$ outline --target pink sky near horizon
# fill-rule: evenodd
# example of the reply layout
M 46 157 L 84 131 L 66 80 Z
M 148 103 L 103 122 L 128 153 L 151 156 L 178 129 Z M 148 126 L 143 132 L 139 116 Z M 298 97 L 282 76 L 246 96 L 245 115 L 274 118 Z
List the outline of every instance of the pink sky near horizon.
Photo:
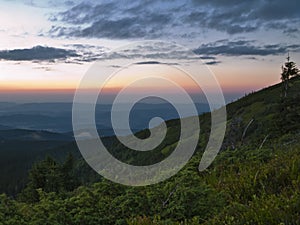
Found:
M 26 66 L 18 65 L 12 65 L 5 70 L 10 73 L 6 78 L 1 80 L 0 87 L 0 101 L 18 101 L 22 102 L 47 101 L 72 101 L 74 93 L 81 79 L 91 64 L 83 66 L 71 65 L 60 65 L 50 66 L 49 71 L 38 70 L 34 69 L 39 65 L 26 63 Z M 234 62 L 229 62 L 214 66 L 209 66 L 209 69 L 213 72 L 219 83 L 223 91 L 225 96 L 229 96 L 226 101 L 231 101 L 243 96 L 245 94 L 280 82 L 280 63 L 265 63 L 259 62 L 248 63 L 238 66 L 233 66 Z M 119 80 L 111 83 L 105 90 L 105 94 L 109 95 L 114 94 L 119 91 L 122 87 L 126 86 L 126 79 Z M 191 93 L 197 93 L 202 91 L 197 86 L 193 85 L 182 79 L 180 84 Z M 142 93 L 145 87 L 134 89 L 133 94 Z M 148 85 L 148 88 L 157 89 L 158 92 L 166 89 Z M 169 90 L 170 94 L 173 91 Z

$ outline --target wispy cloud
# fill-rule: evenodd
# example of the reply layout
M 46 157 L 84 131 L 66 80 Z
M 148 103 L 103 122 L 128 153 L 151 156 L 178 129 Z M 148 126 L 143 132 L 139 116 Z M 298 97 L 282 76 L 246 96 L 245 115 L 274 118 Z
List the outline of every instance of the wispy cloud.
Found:
M 240 40 L 232 41 L 225 39 L 227 40 L 222 40 L 206 44 L 200 46 L 193 51 L 197 54 L 204 55 L 214 55 L 237 56 L 258 56 L 277 55 L 286 53 L 289 51 L 300 51 L 300 45 L 291 45 L 277 44 L 259 45 L 256 41 L 252 40 Z

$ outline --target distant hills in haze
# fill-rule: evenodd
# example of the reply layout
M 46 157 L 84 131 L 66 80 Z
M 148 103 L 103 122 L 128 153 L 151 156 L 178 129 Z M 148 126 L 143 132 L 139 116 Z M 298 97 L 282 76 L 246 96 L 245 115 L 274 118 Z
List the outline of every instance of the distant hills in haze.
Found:
M 27 178 L 27 172 L 34 162 L 41 160 L 48 155 L 60 159 L 64 159 L 69 152 L 79 157 L 79 152 L 74 141 L 72 126 L 72 103 L 28 103 L 20 104 L 8 102 L 0 102 L 0 168 L 2 172 L 0 175 L 0 193 L 5 192 L 9 194 L 15 194 L 23 188 Z M 130 116 L 130 123 L 132 132 L 136 132 L 148 128 L 149 121 L 154 117 L 158 116 L 166 120 L 174 119 L 179 117 L 175 109 L 170 104 L 160 103 L 138 103 L 132 108 Z M 113 136 L 114 134 L 110 120 L 111 112 L 111 105 L 102 105 L 98 104 L 96 108 L 96 122 L 99 135 L 104 136 Z M 199 114 L 209 111 L 209 105 L 200 103 L 196 105 Z M 184 108 L 187 106 L 183 104 L 178 106 Z M 123 113 L 122 108 L 119 114 Z M 86 104 L 81 106 L 85 108 Z M 9 178 L 6 174 L 10 174 Z
M 49 131 L 59 133 L 68 133 L 72 132 L 72 103 L 30 103 L 20 104 L 5 102 L 0 102 L 0 130 L 12 129 L 39 130 Z M 136 131 L 148 128 L 148 124 L 151 118 L 158 116 L 166 120 L 174 119 L 179 117 L 175 109 L 170 104 L 164 103 L 138 103 L 133 108 L 130 115 L 130 124 L 133 131 Z M 97 129 L 101 132 L 101 136 L 110 136 L 114 134 L 110 120 L 111 105 L 98 104 L 96 108 L 96 116 Z M 199 115 L 209 111 L 209 106 L 204 103 L 198 103 L 196 105 Z M 184 109 L 185 107 L 184 103 L 178 106 Z M 84 103 L 83 108 L 87 106 Z M 122 111 L 117 113 L 123 113 Z

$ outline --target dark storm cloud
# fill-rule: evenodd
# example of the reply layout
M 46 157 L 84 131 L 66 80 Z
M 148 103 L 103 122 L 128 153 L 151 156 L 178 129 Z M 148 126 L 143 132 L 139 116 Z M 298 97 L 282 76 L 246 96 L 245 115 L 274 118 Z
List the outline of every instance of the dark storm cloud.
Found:
M 24 49 L 4 50 L 0 51 L 0 59 L 4 60 L 23 61 L 46 60 L 65 59 L 69 57 L 76 57 L 78 56 L 75 51 L 57 48 L 49 47 L 37 46 L 30 49 Z
M 257 45 L 256 41 L 242 40 L 233 41 L 225 40 L 221 40 L 215 42 L 201 45 L 201 46 L 193 51 L 197 54 L 206 55 L 214 55 L 237 56 L 242 56 L 244 55 L 259 56 L 276 55 L 283 54 L 289 51 L 300 51 L 300 45 L 284 45 L 280 44 L 264 45 Z
M 200 32 L 204 29 L 210 29 L 224 32 L 230 34 L 247 33 L 265 29 L 273 29 L 282 31 L 287 30 L 291 33 L 298 32 L 293 24 L 300 24 L 300 1 L 296 0 L 282 1 L 284 0 L 254 0 L 250 1 L 230 0 L 212 0 L 160 1 L 156 0 L 150 1 L 130 1 L 126 0 L 121 3 L 115 0 L 109 0 L 101 3 L 84 2 L 76 5 L 65 11 L 51 17 L 53 21 L 61 22 L 52 28 L 51 33 L 58 36 L 75 36 L 120 39 L 135 38 L 153 38 L 171 34 L 188 35 L 186 32 L 187 28 L 191 28 Z

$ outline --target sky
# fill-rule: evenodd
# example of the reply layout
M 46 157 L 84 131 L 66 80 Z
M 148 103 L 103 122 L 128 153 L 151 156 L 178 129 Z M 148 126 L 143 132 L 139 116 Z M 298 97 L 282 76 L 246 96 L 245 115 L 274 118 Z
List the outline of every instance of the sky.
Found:
M 130 59 L 137 69 L 121 71 L 119 78 L 109 84 L 107 90 L 115 91 L 127 85 L 128 77 L 146 74 L 143 70 L 155 70 L 159 65 L 178 66 L 189 63 L 193 67 L 198 66 L 200 60 L 215 76 L 221 86 L 227 101 L 231 101 L 248 93 L 279 82 L 281 65 L 285 62 L 288 52 L 295 63 L 300 65 L 300 2 L 296 0 L 254 0 L 250 1 L 230 0 L 150 0 L 127 1 L 107 0 L 102 1 L 58 0 L 0 0 L 0 101 L 71 101 L 75 90 L 83 77 L 96 61 L 105 61 L 107 67 L 119 69 L 123 66 L 124 59 Z M 161 75 L 170 76 L 171 70 L 162 70 Z M 134 44 L 152 40 L 157 44 Z M 188 89 L 192 88 L 183 80 L 181 84 Z M 163 90 L 159 83 L 154 83 L 158 89 Z M 89 88 L 93 88 L 93 80 Z M 188 49 L 185 53 L 184 48 Z

